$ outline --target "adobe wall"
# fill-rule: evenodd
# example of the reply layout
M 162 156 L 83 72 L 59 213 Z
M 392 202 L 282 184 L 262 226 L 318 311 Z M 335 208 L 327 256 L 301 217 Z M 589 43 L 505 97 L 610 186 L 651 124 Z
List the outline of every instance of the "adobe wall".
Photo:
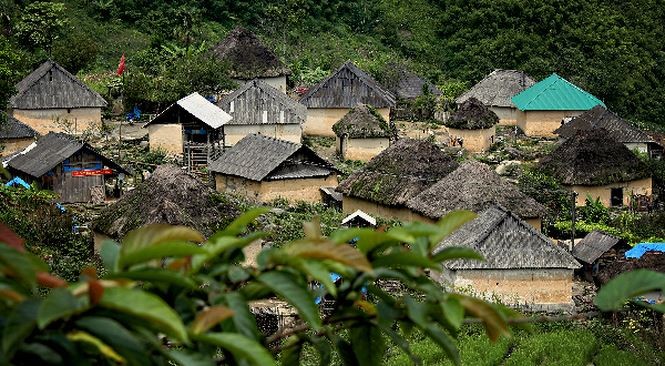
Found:
M 344 195 L 342 203 L 342 211 L 346 214 L 351 214 L 357 210 L 361 210 L 369 215 L 398 220 L 407 222 L 412 221 L 420 221 L 429 220 L 413 212 L 407 208 L 397 207 L 391 207 L 357 198 Z
M 563 119 L 577 116 L 585 111 L 517 111 L 517 124 L 527 136 L 554 137 L 557 135 L 553 132 L 560 127 Z
M 495 125 L 490 128 L 486 129 L 472 130 L 448 128 L 449 137 L 452 145 L 452 141 L 459 137 L 463 139 L 463 148 L 470 152 L 482 152 L 488 150 L 491 146 L 493 144 L 496 132 Z
M 496 114 L 499 118 L 499 124 L 507 126 L 513 126 L 517 124 L 517 108 L 506 107 L 490 106 L 489 109 Z
M 594 200 L 599 198 L 603 205 L 610 208 L 611 198 L 611 188 L 623 188 L 623 205 L 630 205 L 630 196 L 633 194 L 652 196 L 652 178 L 646 178 L 644 179 L 600 186 L 584 186 L 576 185 L 569 188 L 578 194 L 576 201 L 577 206 L 584 206 L 587 195 L 590 195 Z
M 304 127 L 303 134 L 310 136 L 317 136 L 336 137 L 331 127 L 351 110 L 348 108 L 308 108 L 306 121 Z M 390 108 L 381 108 L 376 110 L 386 121 L 390 121 Z
M 101 108 L 73 108 L 69 109 L 49 109 L 29 110 L 15 109 L 11 111 L 11 115 L 18 120 L 26 124 L 38 132 L 43 135 L 49 132 L 64 132 L 74 134 L 80 134 L 91 130 L 95 131 L 100 129 L 102 121 L 101 112 Z
M 540 218 L 529 218 L 527 219 L 522 219 L 526 222 L 536 229 L 536 230 L 540 232 L 542 228 L 542 219 Z
M 0 156 L 8 156 L 16 152 L 20 151 L 24 149 L 36 140 L 32 138 L 24 138 L 22 139 L 12 139 L 0 140 Z
M 645 154 L 649 152 L 648 144 L 644 143 L 624 143 L 624 144 L 629 150 L 633 151 L 637 150 L 638 152 L 643 153 Z
M 259 125 L 224 125 L 225 143 L 226 146 L 232 146 L 249 134 L 257 133 L 266 136 L 297 143 L 301 143 L 302 131 L 302 127 L 298 124 L 263 124 Z
M 183 145 L 182 126 L 179 124 L 148 124 L 149 144 L 150 150 L 163 149 L 168 153 L 174 155 L 183 154 Z
M 390 142 L 388 138 L 346 138 L 344 149 L 344 151 L 341 151 L 341 140 L 339 136 L 336 138 L 337 146 L 337 151 L 343 159 L 350 160 L 368 161 L 390 146 Z
M 288 179 L 271 181 L 257 182 L 234 176 L 226 176 L 216 173 L 215 178 L 216 190 L 219 192 L 225 192 L 239 194 L 256 201 L 267 202 L 278 198 L 282 198 L 292 201 L 321 202 L 322 197 L 320 191 L 320 187 L 325 186 L 337 186 L 338 183 L 336 175 L 331 175 L 326 178 L 316 178 Z

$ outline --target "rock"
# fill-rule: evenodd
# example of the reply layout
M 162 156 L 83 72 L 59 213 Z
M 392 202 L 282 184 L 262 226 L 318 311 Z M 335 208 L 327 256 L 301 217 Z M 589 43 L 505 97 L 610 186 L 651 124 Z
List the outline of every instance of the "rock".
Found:
M 521 162 L 520 161 L 512 160 L 506 160 L 508 161 L 504 161 L 497 165 L 495 169 L 496 173 L 502 176 L 512 175 L 515 169 L 519 168 L 521 164 Z
M 142 149 L 148 149 L 149 147 L 149 142 L 147 141 L 140 141 L 139 146 Z

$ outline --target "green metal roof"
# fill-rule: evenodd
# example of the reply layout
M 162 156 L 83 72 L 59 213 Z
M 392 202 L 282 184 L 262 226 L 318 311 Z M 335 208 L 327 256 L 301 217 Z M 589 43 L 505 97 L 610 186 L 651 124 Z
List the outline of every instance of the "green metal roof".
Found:
M 584 110 L 588 110 L 597 105 L 606 106 L 603 102 L 594 96 L 575 85 L 571 83 L 555 73 L 512 97 L 513 104 L 521 111 L 536 110 L 571 110 L 575 111 Z

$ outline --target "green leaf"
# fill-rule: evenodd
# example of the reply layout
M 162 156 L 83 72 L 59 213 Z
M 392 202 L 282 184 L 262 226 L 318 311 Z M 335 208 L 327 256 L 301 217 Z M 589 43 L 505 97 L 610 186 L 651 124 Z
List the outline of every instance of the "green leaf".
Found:
M 193 289 L 198 285 L 190 278 L 181 273 L 163 269 L 147 268 L 145 269 L 141 269 L 123 272 L 114 273 L 105 277 L 107 279 L 128 279 L 136 281 L 143 281 L 151 283 L 159 282 L 169 284 L 180 286 L 186 288 Z
M 123 312 L 127 314 L 141 318 L 145 320 L 157 329 L 174 338 L 183 342 L 188 343 L 188 337 L 185 327 L 177 313 L 159 297 L 155 295 L 141 290 L 118 287 L 105 288 L 104 294 L 99 304 L 100 306 Z
M 379 324 L 378 326 L 384 334 L 388 336 L 392 342 L 406 353 L 414 365 L 421 365 L 422 362 L 419 357 L 414 354 L 410 348 L 409 343 L 407 340 L 391 328 L 392 325 L 386 325 L 386 326 Z
M 433 245 L 436 245 L 466 223 L 476 218 L 478 216 L 475 213 L 467 210 L 460 210 L 451 212 L 442 217 L 436 225 L 441 229 L 438 232 L 430 238 Z
M 80 329 L 84 330 L 98 338 L 109 345 L 127 360 L 130 365 L 145 365 L 150 364 L 149 353 L 144 346 L 135 336 L 135 335 L 115 320 L 108 318 L 88 316 L 80 319 L 75 323 Z
M 33 261 L 29 258 L 29 254 L 20 252 L 4 244 L 0 244 L 0 273 L 4 272 L 8 273 L 26 288 L 31 289 L 36 286 L 36 274 L 38 269 Z
M 324 265 L 319 262 L 313 261 L 307 261 L 303 260 L 299 262 L 299 266 L 304 272 L 323 285 L 328 293 L 335 296 L 337 292 L 337 289 L 330 277 L 330 272 Z
M 603 311 L 609 311 L 618 310 L 628 301 L 640 295 L 657 290 L 665 291 L 665 274 L 644 269 L 637 270 L 621 274 L 602 287 L 595 298 L 594 303 Z
M 251 339 L 257 340 L 261 338 L 256 324 L 255 316 L 250 311 L 247 301 L 239 293 L 233 292 L 225 295 L 224 298 L 226 305 L 234 312 L 234 316 L 232 318 L 233 324 L 237 332 Z
M 276 364 L 270 353 L 257 342 L 242 335 L 233 333 L 208 333 L 196 336 L 195 339 L 200 341 L 218 346 L 227 350 L 233 355 L 237 362 L 244 360 L 248 361 L 250 364 L 260 366 L 270 366 Z
M 98 338 L 86 332 L 82 331 L 74 331 L 67 334 L 67 338 L 71 341 L 78 342 L 83 342 L 89 344 L 93 346 L 105 357 L 118 363 L 125 363 L 125 359 L 120 355 L 111 347 L 106 344 Z
M 319 358 L 319 366 L 328 366 L 332 364 L 332 349 L 330 344 L 327 339 L 320 337 L 312 336 L 314 337 L 310 337 L 311 342 L 317 351 Z
M 57 364 L 55 365 L 63 364 L 63 357 L 52 348 L 40 343 L 29 343 L 20 345 L 20 350 L 25 353 L 29 353 L 34 355 L 38 357 L 47 364 Z
M 320 329 L 322 325 L 321 320 L 319 316 L 318 309 L 312 297 L 308 291 L 305 285 L 303 286 L 297 283 L 288 275 L 282 272 L 277 271 L 273 271 L 262 274 L 257 278 L 259 282 L 263 283 L 280 296 L 284 298 L 292 305 L 297 308 L 302 318 L 309 323 L 314 330 Z
M 469 248 L 463 247 L 449 247 L 442 250 L 437 253 L 432 257 L 432 261 L 439 263 L 449 260 L 458 259 L 469 259 L 483 261 L 484 257 L 475 251 Z
M 447 300 L 440 303 L 443 315 L 451 327 L 455 330 L 459 330 L 463 322 L 464 318 L 464 309 L 459 300 L 455 298 L 449 297 Z
M 469 296 L 455 295 L 454 297 L 458 299 L 461 305 L 465 308 L 466 312 L 483 321 L 488 335 L 491 340 L 495 341 L 502 336 L 510 336 L 510 332 L 506 320 L 501 312 L 496 309 L 490 304 L 482 300 L 470 297 Z
M 104 266 L 107 271 L 118 271 L 118 261 L 120 250 L 120 245 L 114 241 L 110 240 L 105 240 L 102 244 L 100 254 Z
M 213 237 L 214 238 L 218 236 L 235 236 L 240 234 L 246 231 L 249 224 L 257 218 L 262 215 L 270 212 L 270 209 L 266 207 L 258 207 L 260 208 L 255 208 L 246 212 L 237 218 L 223 230 L 215 234 Z
M 87 306 L 81 300 L 77 298 L 68 290 L 64 288 L 57 288 L 52 290 L 46 298 L 41 304 L 37 316 L 37 324 L 40 329 L 44 329 L 50 323 L 61 318 L 68 317 L 84 310 Z
M 300 365 L 300 359 L 303 348 L 300 339 L 296 336 L 292 336 L 287 339 L 284 344 L 284 349 L 280 355 L 280 363 L 284 366 L 296 366 Z
M 40 304 L 40 299 L 29 299 L 17 305 L 9 315 L 3 327 L 2 338 L 2 353 L 10 358 L 17 349 L 17 346 L 30 335 L 36 326 L 36 320 Z
M 206 251 L 206 253 L 193 256 L 192 261 L 192 268 L 191 272 L 194 273 L 198 272 L 206 262 L 218 257 L 222 254 L 236 249 L 240 249 L 265 236 L 265 233 L 260 232 L 256 232 L 240 238 L 229 236 L 222 236 L 217 234 L 209 239 L 202 248 Z
M 152 252 L 142 253 L 142 251 L 154 247 L 158 247 L 164 244 L 172 243 L 195 242 L 202 242 L 204 239 L 202 235 L 195 230 L 182 226 L 175 226 L 164 224 L 151 224 L 132 231 L 127 234 L 123 240 L 120 250 L 119 265 L 123 264 L 138 263 L 140 258 L 146 257 L 150 259 L 159 258 L 169 255 L 165 253 L 157 257 L 158 253 Z M 177 249 L 169 249 L 175 251 L 177 254 Z M 136 257 L 134 253 L 139 253 Z M 192 245 L 189 247 L 196 247 Z
M 167 353 L 168 357 L 178 365 L 183 366 L 215 366 L 215 362 L 211 357 L 204 353 L 182 350 L 168 350 Z
M 351 328 L 350 335 L 351 346 L 356 357 L 359 365 L 379 365 L 383 364 L 383 358 L 386 348 L 381 333 L 377 327 L 367 324 L 362 326 Z
M 403 251 L 389 254 L 378 257 L 371 262 L 374 267 L 400 268 L 408 267 L 429 268 L 437 270 L 441 269 L 441 265 L 419 254 L 412 252 Z
M 207 331 L 224 320 L 234 315 L 234 312 L 230 309 L 224 306 L 213 306 L 203 310 L 196 315 L 195 319 L 192 323 L 190 327 L 192 333 L 196 335 L 203 333 Z
M 193 255 L 207 253 L 204 249 L 191 243 L 179 241 L 175 241 L 171 242 L 163 242 L 150 246 L 137 248 L 127 253 L 121 253 L 119 260 L 119 268 L 125 268 L 135 264 L 144 263 L 153 260 L 168 257 L 184 257 Z
M 283 251 L 289 255 L 305 259 L 328 260 L 333 260 L 345 264 L 358 270 L 368 272 L 372 271 L 372 266 L 364 255 L 355 248 L 347 244 L 338 244 L 328 240 L 323 239 L 317 240 L 305 240 L 293 242 L 283 247 Z

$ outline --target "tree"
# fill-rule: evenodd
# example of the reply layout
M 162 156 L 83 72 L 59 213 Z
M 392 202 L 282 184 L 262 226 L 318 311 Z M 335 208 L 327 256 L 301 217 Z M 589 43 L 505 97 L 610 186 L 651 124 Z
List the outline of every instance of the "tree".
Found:
M 25 7 L 21 16 L 16 26 L 16 34 L 19 40 L 26 46 L 31 49 L 43 49 L 50 55 L 54 41 L 60 37 L 67 23 L 65 16 L 65 3 L 47 2 L 38 1 L 30 4 Z

